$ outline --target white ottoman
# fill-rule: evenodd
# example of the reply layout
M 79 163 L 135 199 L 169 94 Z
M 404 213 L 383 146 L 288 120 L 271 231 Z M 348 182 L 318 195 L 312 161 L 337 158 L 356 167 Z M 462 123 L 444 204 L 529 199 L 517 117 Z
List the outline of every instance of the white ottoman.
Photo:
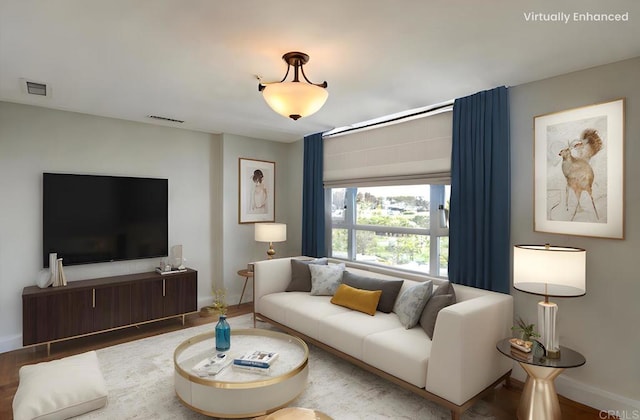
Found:
M 107 387 L 101 372 L 95 350 L 85 353 L 56 360 L 21 367 L 19 371 L 19 385 L 12 404 L 14 420 L 49 419 L 67 419 L 105 406 L 107 402 Z

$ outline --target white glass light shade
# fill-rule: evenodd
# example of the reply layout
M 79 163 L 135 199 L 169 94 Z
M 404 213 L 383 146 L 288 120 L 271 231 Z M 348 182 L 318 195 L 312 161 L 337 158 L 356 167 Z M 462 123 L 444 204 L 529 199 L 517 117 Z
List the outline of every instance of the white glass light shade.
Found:
M 254 235 L 255 241 L 262 242 L 281 242 L 286 241 L 286 224 L 280 223 L 255 223 L 255 230 Z
M 560 297 L 572 297 L 585 295 L 586 289 L 586 250 L 577 248 L 538 245 L 515 245 L 513 261 L 514 267 L 514 288 L 526 292 L 541 295 Z
M 328 97 L 328 91 L 324 88 L 311 84 L 303 82 L 282 82 L 276 83 L 266 84 L 262 92 L 264 98 L 268 105 L 276 112 L 286 117 L 296 118 L 292 116 L 306 117 L 313 114 L 319 110 L 324 104 Z

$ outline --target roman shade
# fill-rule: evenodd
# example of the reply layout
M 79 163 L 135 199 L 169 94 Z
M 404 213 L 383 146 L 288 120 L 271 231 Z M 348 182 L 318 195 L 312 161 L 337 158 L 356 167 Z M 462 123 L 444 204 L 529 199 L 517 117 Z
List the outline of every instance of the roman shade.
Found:
M 380 185 L 403 185 L 419 183 L 447 183 L 450 178 L 452 133 L 452 113 L 449 108 L 404 120 L 324 138 L 324 150 L 323 179 L 325 187 L 338 187 Z

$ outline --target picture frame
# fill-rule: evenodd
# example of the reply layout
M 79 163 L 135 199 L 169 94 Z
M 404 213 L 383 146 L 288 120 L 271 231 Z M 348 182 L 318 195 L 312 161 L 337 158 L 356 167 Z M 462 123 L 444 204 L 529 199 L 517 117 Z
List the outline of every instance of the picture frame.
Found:
M 625 99 L 611 101 L 534 117 L 534 231 L 603 238 L 624 239 L 624 115 Z
M 275 222 L 275 162 L 243 158 L 239 158 L 239 206 L 238 219 L 240 224 L 262 222 Z

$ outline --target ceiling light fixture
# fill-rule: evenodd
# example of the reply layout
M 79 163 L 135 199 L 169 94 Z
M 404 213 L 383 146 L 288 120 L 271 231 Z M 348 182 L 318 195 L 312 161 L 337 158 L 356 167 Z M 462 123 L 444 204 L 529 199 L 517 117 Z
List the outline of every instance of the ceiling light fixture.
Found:
M 268 105 L 276 112 L 284 116 L 294 120 L 311 115 L 318 111 L 324 104 L 328 98 L 327 85 L 326 81 L 320 84 L 314 84 L 307 77 L 304 72 L 303 65 L 309 61 L 309 56 L 301 52 L 288 52 L 281 57 L 288 65 L 286 74 L 280 82 L 263 83 L 259 81 L 258 90 L 263 93 L 263 96 Z M 292 65 L 294 69 L 293 81 L 285 82 Z M 306 83 L 299 81 L 300 72 Z

